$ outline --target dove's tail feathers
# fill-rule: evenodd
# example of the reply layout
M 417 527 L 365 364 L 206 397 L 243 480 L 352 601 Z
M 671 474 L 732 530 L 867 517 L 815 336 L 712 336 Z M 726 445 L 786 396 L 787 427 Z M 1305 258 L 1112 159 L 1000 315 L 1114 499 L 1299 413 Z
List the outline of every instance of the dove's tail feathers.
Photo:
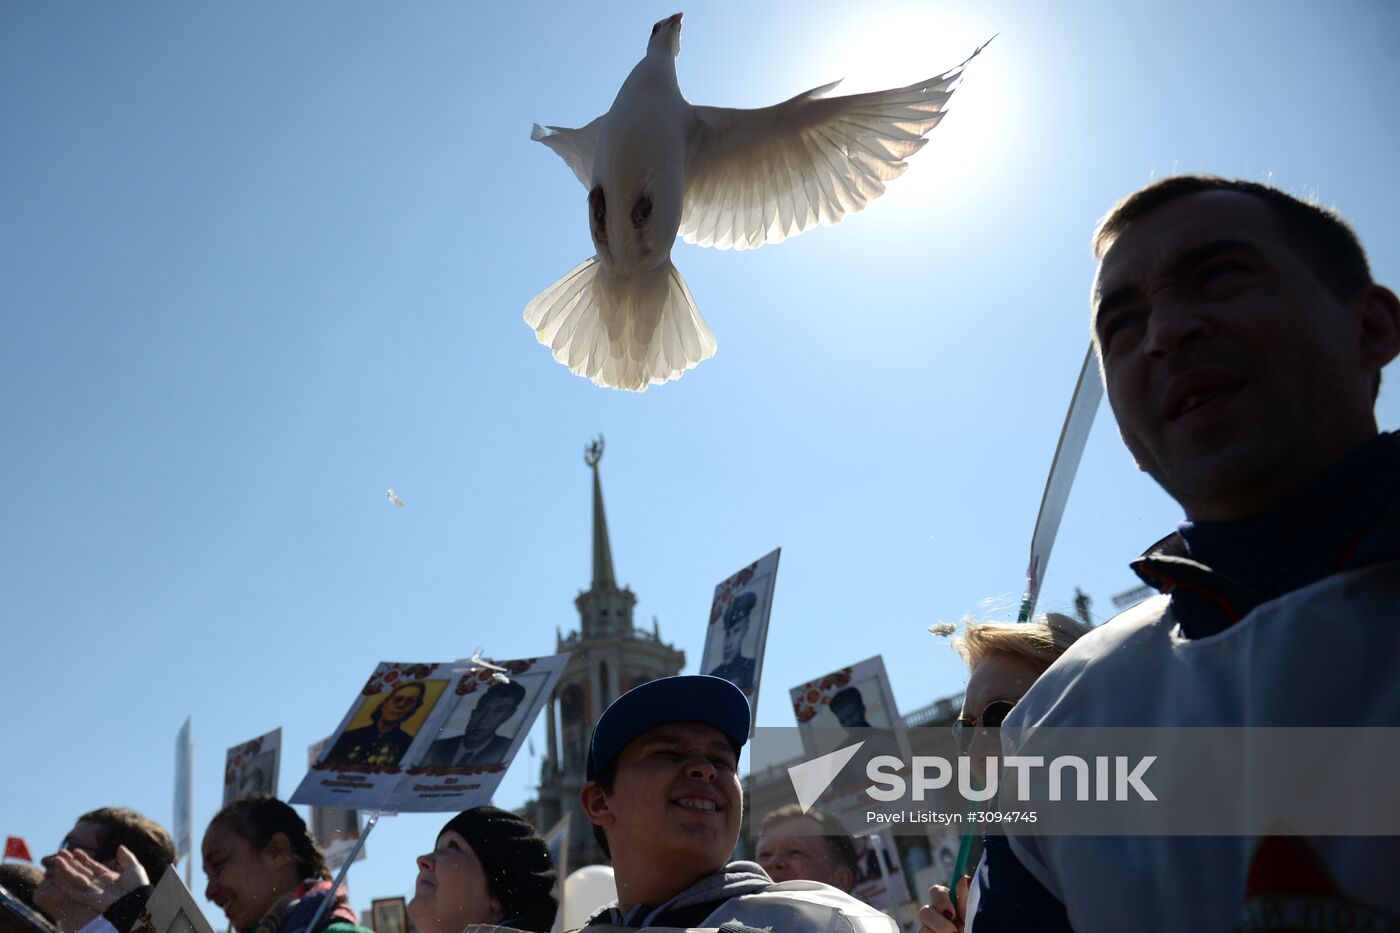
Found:
M 556 361 L 601 386 L 637 392 L 679 377 L 688 369 L 714 354 L 717 345 L 680 273 L 669 262 L 650 273 L 624 278 L 610 275 L 594 256 L 576 267 L 527 304 L 524 317 L 541 343 L 550 348 Z

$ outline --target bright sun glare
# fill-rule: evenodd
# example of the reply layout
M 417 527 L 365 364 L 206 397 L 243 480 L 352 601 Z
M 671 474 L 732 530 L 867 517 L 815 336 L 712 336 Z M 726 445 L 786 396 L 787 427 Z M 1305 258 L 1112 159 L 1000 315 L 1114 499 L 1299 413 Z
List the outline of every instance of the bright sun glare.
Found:
M 827 31 L 816 60 L 832 63 L 836 70 L 832 77 L 846 76 L 832 94 L 849 94 L 907 85 L 955 67 L 992 36 L 975 34 L 967 23 L 960 22 L 947 14 L 912 5 L 899 12 L 883 14 L 875 21 L 859 21 Z M 932 132 L 928 145 L 911 157 L 909 169 L 891 184 L 891 196 L 917 201 L 936 196 L 946 199 L 959 187 L 949 179 L 966 180 L 978 173 L 993 152 L 1005 151 L 1002 90 L 1007 73 L 1005 60 L 998 60 L 995 41 L 967 69 L 950 102 L 948 114 Z

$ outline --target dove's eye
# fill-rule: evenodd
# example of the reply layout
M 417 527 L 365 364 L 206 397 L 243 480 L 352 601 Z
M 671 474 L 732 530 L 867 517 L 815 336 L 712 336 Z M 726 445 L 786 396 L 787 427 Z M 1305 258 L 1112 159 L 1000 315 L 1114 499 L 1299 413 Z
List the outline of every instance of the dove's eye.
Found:
M 651 31 L 651 35 L 654 36 L 660 28 L 661 23 L 656 23 L 653 27 Z
M 639 228 L 644 225 L 651 215 L 653 205 L 649 197 L 643 196 L 637 200 L 633 207 L 631 214 L 631 219 L 634 227 Z

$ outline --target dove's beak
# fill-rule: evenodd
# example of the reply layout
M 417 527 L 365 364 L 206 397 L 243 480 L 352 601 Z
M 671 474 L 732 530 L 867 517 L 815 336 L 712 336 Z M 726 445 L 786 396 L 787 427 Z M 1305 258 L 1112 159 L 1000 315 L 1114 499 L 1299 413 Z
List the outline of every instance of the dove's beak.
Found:
M 670 17 L 669 21 L 672 26 L 680 26 L 683 16 L 683 12 L 677 12 Z

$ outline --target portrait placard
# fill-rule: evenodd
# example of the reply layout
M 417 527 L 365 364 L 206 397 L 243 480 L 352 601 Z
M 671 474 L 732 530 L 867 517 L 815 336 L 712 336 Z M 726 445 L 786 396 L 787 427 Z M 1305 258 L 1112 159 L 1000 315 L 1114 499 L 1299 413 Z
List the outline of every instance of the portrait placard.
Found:
M 371 913 L 373 920 L 373 927 L 376 933 L 410 933 L 406 909 L 406 900 L 403 896 L 394 898 L 376 899 L 372 901 Z
M 237 799 L 256 794 L 268 794 L 277 797 L 278 777 L 280 767 L 281 727 L 227 750 L 222 801 L 225 806 Z
M 851 895 L 895 918 L 903 917 L 901 908 L 912 901 L 891 828 L 886 828 L 853 834 L 857 855 L 857 869 Z
M 865 763 L 878 756 L 896 756 L 902 761 L 910 761 L 911 753 L 903 722 L 899 715 L 882 658 L 875 656 L 790 689 L 790 696 L 807 760 L 832 753 L 858 742 L 862 743 L 854 763 L 843 769 L 820 799 L 822 808 L 832 811 L 851 827 L 865 825 L 864 812 Z
M 931 867 L 938 873 L 934 883 L 947 884 L 953 879 L 957 857 L 961 844 L 961 834 L 949 829 L 939 829 L 931 828 L 928 835 L 931 845 Z M 926 884 L 921 890 L 927 890 Z
M 361 834 L 359 811 L 352 808 L 318 806 L 312 805 L 310 824 L 313 836 L 322 849 L 328 866 L 332 871 L 338 870 L 345 862 Z M 322 750 L 328 746 L 328 740 L 323 740 L 312 745 L 308 750 L 308 767 L 312 766 L 319 760 Z M 367 857 L 367 846 L 361 845 L 354 861 L 360 861 Z
M 716 586 L 709 615 L 705 644 L 700 665 L 700 672 L 728 680 L 740 688 L 748 698 L 755 722 L 760 681 L 780 553 L 779 548 L 737 572 Z
M 402 776 L 414 744 L 425 745 L 436 727 L 432 724 L 441 699 L 457 677 L 454 663 L 422 663 L 380 662 L 362 688 L 321 754 L 291 797 L 291 803 L 377 810 L 391 809 L 387 801 Z
M 570 657 L 568 653 L 544 658 L 478 663 L 463 661 L 428 664 L 380 663 L 290 801 L 295 803 L 396 812 L 454 811 L 488 803 Z
M 840 746 L 832 744 L 829 735 L 835 729 L 864 728 L 887 729 L 904 732 L 881 655 L 875 656 L 790 689 L 790 697 L 803 739 L 804 749 L 809 757 L 825 754 Z
M 390 796 L 389 807 L 402 811 L 463 810 L 488 803 L 552 692 L 570 656 L 566 653 L 549 657 L 498 661 L 485 665 L 470 665 L 456 676 L 451 692 L 444 697 L 430 729 L 424 730 L 432 739 L 414 750 L 403 781 Z
M 143 913 L 132 926 L 130 933 L 213 933 L 213 929 L 199 908 L 193 896 L 180 878 L 176 867 L 170 866 L 152 891 L 145 905 Z

